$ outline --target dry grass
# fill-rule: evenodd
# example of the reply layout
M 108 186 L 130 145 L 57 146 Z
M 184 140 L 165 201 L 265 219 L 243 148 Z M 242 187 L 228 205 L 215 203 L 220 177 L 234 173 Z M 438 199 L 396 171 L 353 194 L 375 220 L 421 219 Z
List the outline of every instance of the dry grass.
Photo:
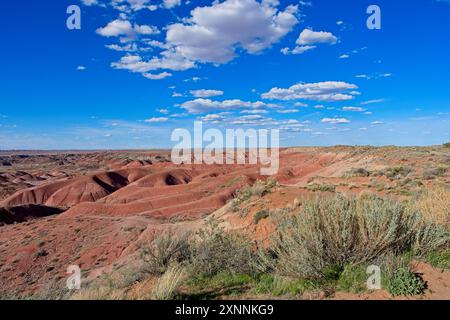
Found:
M 113 289 L 109 287 L 105 286 L 95 287 L 91 288 L 83 289 L 77 292 L 70 297 L 71 300 L 122 300 L 127 299 L 126 296 L 125 290 L 121 289 Z
M 155 284 L 152 291 L 152 298 L 156 300 L 168 300 L 173 298 L 176 291 L 182 283 L 187 278 L 188 274 L 186 268 L 178 264 L 172 264 L 162 276 L 158 280 Z
M 432 222 L 444 225 L 448 229 L 450 230 L 450 188 L 441 186 L 443 187 L 435 187 L 426 191 L 424 195 L 417 200 L 414 205 L 416 209 L 420 211 L 425 219 Z

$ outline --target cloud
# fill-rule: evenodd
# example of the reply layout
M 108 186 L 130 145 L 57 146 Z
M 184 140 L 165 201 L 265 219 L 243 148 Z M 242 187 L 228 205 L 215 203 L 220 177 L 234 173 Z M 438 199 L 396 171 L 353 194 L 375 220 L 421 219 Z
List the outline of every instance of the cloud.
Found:
M 385 123 L 381 121 L 380 121 L 374 121 L 370 123 L 373 125 L 380 125 Z
M 350 123 L 350 121 L 348 119 L 344 118 L 324 118 L 320 121 L 323 123 L 337 124 L 341 124 Z
M 191 90 L 190 92 L 194 97 L 201 98 L 205 98 L 210 97 L 219 96 L 224 94 L 224 92 L 220 90 L 212 90 L 201 89 L 197 90 Z
M 169 110 L 167 109 L 157 109 L 158 112 L 164 114 L 168 114 L 169 112 Z
M 147 9 L 151 11 L 154 11 L 158 9 L 158 5 L 151 4 L 152 0 L 112 0 L 111 3 L 113 7 L 114 8 L 122 12 L 138 11 L 143 9 Z
M 360 105 L 366 105 L 380 103 L 387 101 L 384 99 L 371 99 L 373 100 L 368 100 L 360 103 Z
M 350 56 L 347 54 L 343 54 L 338 57 L 341 59 L 348 59 Z
M 172 76 L 172 74 L 168 72 L 163 72 L 156 74 L 148 73 L 144 73 L 143 76 L 148 79 L 155 80 L 157 80 L 164 79 L 164 78 Z
M 316 48 L 316 46 L 298 46 L 291 50 L 288 48 L 283 48 L 281 51 L 282 53 L 286 55 L 288 54 L 292 54 L 296 55 L 305 53 L 306 52 Z
M 364 108 L 358 107 L 346 106 L 348 107 L 343 107 L 342 110 L 345 111 L 360 112 L 364 112 L 365 110 Z
M 144 120 L 144 122 L 151 123 L 155 123 L 164 122 L 168 121 L 168 118 L 166 117 L 155 117 L 151 118 Z
M 238 99 L 219 101 L 215 101 L 208 99 L 204 99 L 201 98 L 185 102 L 180 106 L 186 110 L 190 113 L 207 113 L 216 110 L 226 110 L 224 111 L 239 109 L 257 109 L 272 108 L 277 106 L 271 104 L 267 104 L 260 101 L 255 102 L 251 102 L 243 101 Z
M 288 48 L 284 48 L 280 51 L 284 54 L 302 54 L 306 52 L 316 48 L 316 44 L 329 44 L 333 45 L 333 44 L 337 43 L 337 37 L 333 35 L 333 34 L 329 32 L 321 31 L 316 32 L 311 29 L 304 29 L 300 34 L 296 42 L 297 46 L 291 50 Z
M 304 45 L 323 44 L 336 44 L 337 42 L 337 37 L 335 36 L 330 32 L 318 31 L 319 32 L 314 31 L 311 29 L 304 29 L 300 34 L 296 42 L 297 44 L 302 46 Z
M 392 76 L 394 74 L 390 73 L 374 73 L 372 74 L 361 74 L 355 75 L 356 78 L 360 78 L 369 80 L 373 79 L 388 78 Z
M 86 66 L 80 65 L 76 67 L 76 70 L 81 71 L 85 70 L 87 68 L 85 67 Z
M 96 0 L 81 0 L 82 3 L 87 6 L 97 5 L 98 3 L 98 1 Z
M 268 92 L 264 93 L 261 95 L 263 99 L 290 100 L 301 99 L 315 101 L 341 101 L 350 100 L 354 98 L 351 93 L 345 93 L 349 90 L 358 89 L 356 85 L 340 81 L 325 81 L 327 82 L 309 83 L 299 83 L 287 88 L 273 88 Z
M 122 57 L 119 62 L 114 62 L 110 65 L 114 68 L 119 69 L 124 69 L 133 72 L 145 73 L 151 71 L 161 69 L 166 69 L 176 71 L 180 71 L 189 69 L 195 67 L 194 63 L 186 59 L 172 51 L 164 51 L 161 55 L 163 57 L 154 57 L 147 61 L 142 60 L 142 58 L 138 55 L 131 55 L 129 54 Z
M 281 114 L 290 114 L 299 112 L 299 110 L 297 109 L 286 109 L 282 110 L 278 110 L 277 112 Z
M 214 63 L 226 63 L 236 58 L 236 51 L 241 49 L 251 54 L 257 54 L 277 42 L 289 32 L 298 22 L 295 15 L 298 10 L 297 6 L 289 5 L 284 11 L 278 10 L 279 1 L 264 1 L 260 3 L 254 0 L 227 0 L 222 2 L 215 2 L 210 6 L 198 7 L 191 11 L 191 17 L 185 19 L 183 23 L 177 23 L 167 26 L 166 42 L 174 47 L 176 51 L 186 58 L 194 61 Z
M 181 5 L 181 0 L 163 0 L 163 4 L 165 8 L 170 9 L 177 6 Z
M 136 24 L 132 25 L 130 21 L 126 20 L 117 19 L 110 22 L 104 27 L 98 28 L 95 33 L 105 37 L 109 37 L 126 36 L 121 40 L 128 41 L 134 39 L 138 35 L 151 35 L 160 33 L 157 27 L 153 26 L 144 25 L 140 25 Z

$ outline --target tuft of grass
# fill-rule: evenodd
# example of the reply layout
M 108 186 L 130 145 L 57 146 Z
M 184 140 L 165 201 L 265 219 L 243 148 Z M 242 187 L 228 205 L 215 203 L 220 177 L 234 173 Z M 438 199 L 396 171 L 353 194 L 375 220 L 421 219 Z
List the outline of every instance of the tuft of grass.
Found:
M 442 250 L 435 250 L 428 252 L 425 256 L 425 261 L 431 264 L 433 267 L 443 269 L 450 269 L 450 249 L 446 249 Z
M 151 295 L 153 299 L 158 300 L 168 300 L 174 298 L 178 289 L 182 283 L 186 280 L 188 274 L 185 268 L 178 264 L 172 264 L 166 271 L 157 281 L 153 287 Z
M 420 211 L 425 219 L 431 222 L 444 225 L 450 231 L 450 188 L 442 186 L 438 186 L 427 190 L 415 201 L 414 205 L 416 209 Z
M 366 286 L 367 276 L 365 268 L 361 265 L 357 265 L 347 264 L 344 268 L 338 279 L 337 284 L 338 289 L 347 292 L 356 293 L 360 293 L 366 290 Z
M 277 276 L 279 275 L 267 274 L 260 275 L 257 283 L 254 289 L 255 292 L 259 294 L 269 294 L 273 296 L 287 296 L 292 298 L 300 295 L 309 290 L 316 289 L 316 285 L 312 282 L 308 280 L 304 279 L 299 279 Z

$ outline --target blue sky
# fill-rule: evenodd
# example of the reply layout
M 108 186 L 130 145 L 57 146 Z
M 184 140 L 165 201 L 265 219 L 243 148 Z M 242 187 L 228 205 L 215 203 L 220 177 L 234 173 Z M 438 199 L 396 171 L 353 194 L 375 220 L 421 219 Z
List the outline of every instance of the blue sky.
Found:
M 174 128 L 193 128 L 193 120 L 203 120 L 205 127 L 226 128 L 280 128 L 281 145 L 431 145 L 450 141 L 450 5 L 448 1 L 426 0 L 373 1 L 357 0 L 326 1 L 322 0 L 299 1 L 249 0 L 205 1 L 165 0 L 115 0 L 29 1 L 26 6 L 16 1 L 2 1 L 0 5 L 0 25 L 2 44 L 0 68 L 0 149 L 58 149 L 165 148 L 173 146 L 169 136 Z M 70 30 L 66 28 L 67 8 L 71 3 L 81 7 L 81 30 Z M 376 3 L 381 9 L 381 30 L 368 30 L 366 7 Z

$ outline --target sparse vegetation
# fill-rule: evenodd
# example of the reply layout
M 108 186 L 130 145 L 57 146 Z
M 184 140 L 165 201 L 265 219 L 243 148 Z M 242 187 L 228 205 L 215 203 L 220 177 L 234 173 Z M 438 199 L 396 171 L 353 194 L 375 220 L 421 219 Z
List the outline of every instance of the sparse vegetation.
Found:
M 336 188 L 336 186 L 334 185 L 322 183 L 323 184 L 313 183 L 309 183 L 306 187 L 306 189 L 313 191 L 331 192 L 335 192 Z
M 252 185 L 244 189 L 237 191 L 235 197 L 231 203 L 231 211 L 235 212 L 239 211 L 239 206 L 244 202 L 255 196 L 256 197 L 261 197 L 268 193 L 270 193 L 274 187 L 276 187 L 279 183 L 274 179 L 269 178 L 265 181 L 258 180 Z
M 156 300 L 165 300 L 172 299 L 176 293 L 176 291 L 182 283 L 187 277 L 187 272 L 183 266 L 176 264 L 172 264 L 166 271 L 157 281 L 153 288 L 152 293 L 152 298 Z
M 445 148 L 450 148 L 450 142 L 446 142 L 448 143 L 444 143 L 443 146 Z
M 422 279 L 417 275 L 413 273 L 410 269 L 406 267 L 402 267 L 394 271 L 393 277 L 389 280 L 388 291 L 394 296 L 404 295 L 405 296 L 409 296 L 422 294 L 426 288 L 426 285 Z
M 345 178 L 360 177 L 366 177 L 370 176 L 371 172 L 363 168 L 352 168 L 352 169 L 345 173 L 343 177 Z
M 150 274 L 157 275 L 164 274 L 171 263 L 178 262 L 182 262 L 188 260 L 190 257 L 190 247 L 188 241 L 188 235 L 184 234 L 178 237 L 174 236 L 173 231 L 169 230 L 169 232 L 165 235 L 157 237 L 154 241 L 141 247 L 141 256 L 146 265 L 146 269 Z
M 254 223 L 257 224 L 258 224 L 259 221 L 268 217 L 269 217 L 270 214 L 268 210 L 261 210 L 257 212 L 254 217 Z
M 301 278 L 322 279 L 326 278 L 328 270 L 335 267 L 342 268 L 349 263 L 355 264 L 369 262 L 390 254 L 414 250 L 421 252 L 445 245 L 448 241 L 448 233 L 434 224 L 425 223 L 418 212 L 412 210 L 405 204 L 373 197 L 354 199 L 339 196 L 334 198 L 318 199 L 303 204 L 302 210 L 293 217 L 288 219 L 281 225 L 273 241 L 272 256 L 263 255 L 263 262 L 269 268 L 282 275 Z

